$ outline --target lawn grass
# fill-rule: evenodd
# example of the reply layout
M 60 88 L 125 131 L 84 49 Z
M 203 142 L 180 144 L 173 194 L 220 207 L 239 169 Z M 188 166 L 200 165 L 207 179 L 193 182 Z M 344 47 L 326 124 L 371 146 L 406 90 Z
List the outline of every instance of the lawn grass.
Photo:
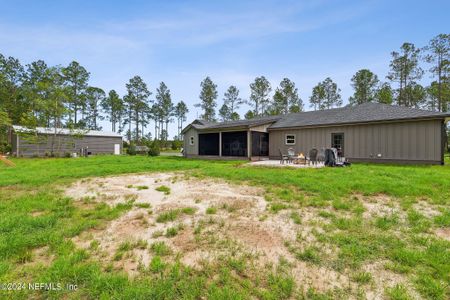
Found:
M 188 171 L 189 176 L 201 178 L 214 177 L 266 188 L 270 212 L 275 214 L 297 205 L 318 208 L 333 207 L 335 214 L 324 210 L 319 215 L 330 222 L 322 225 L 324 232 L 316 235 L 323 244 L 339 247 L 339 256 L 328 258 L 320 247 L 298 248 L 295 244 L 290 247 L 299 260 L 313 264 L 331 266 L 337 270 L 344 268 L 354 269 L 354 281 L 364 285 L 370 284 L 372 277 L 358 268 L 365 263 L 381 258 L 390 262 L 385 266 L 397 273 L 406 274 L 422 297 L 432 299 L 444 299 L 449 296 L 450 252 L 449 241 L 421 236 L 434 228 L 450 227 L 450 166 L 410 166 L 355 164 L 348 168 L 304 169 L 246 167 L 243 162 L 193 160 L 176 157 L 112 156 L 98 156 L 88 158 L 66 159 L 12 159 L 17 166 L 13 168 L 0 165 L 0 282 L 56 282 L 77 284 L 79 288 L 76 292 L 66 291 L 34 292 L 30 291 L 0 292 L 12 298 L 27 298 L 31 295 L 39 295 L 43 298 L 120 298 L 125 299 L 148 298 L 244 298 L 283 299 L 293 296 L 296 286 L 289 274 L 281 270 L 260 275 L 266 277 L 250 282 L 244 277 L 229 274 L 241 271 L 243 266 L 235 264 L 197 271 L 177 263 L 167 263 L 160 257 L 170 252 L 161 244 L 151 246 L 151 250 L 157 254 L 141 277 L 131 280 L 123 273 L 110 272 L 89 258 L 89 252 L 76 249 L 70 238 L 114 219 L 133 207 L 132 201 L 112 207 L 100 203 L 88 210 L 82 210 L 61 194 L 62 186 L 81 178 L 143 172 Z M 363 219 L 361 206 L 357 200 L 353 200 L 354 195 L 372 196 L 381 194 L 395 198 L 408 215 L 404 221 L 395 214 L 369 220 Z M 419 199 L 445 207 L 443 214 L 429 219 L 410 206 Z M 55 258 L 50 265 L 32 265 L 33 250 L 46 246 Z M 405 286 L 399 285 L 386 290 L 386 296 L 397 300 L 410 293 Z M 160 215 L 160 222 L 174 221 L 179 213 L 191 214 L 196 212 L 187 209 L 170 215 Z M 295 224 L 304 224 L 299 215 L 295 211 L 289 215 Z M 173 227 L 167 232 L 160 233 L 170 237 L 176 236 L 179 228 Z M 322 297 L 313 290 L 303 287 L 311 297 Z M 118 255 L 123 255 L 130 245 L 124 244 Z M 351 217 L 340 217 L 339 212 L 347 212 Z M 401 231 L 401 239 L 397 238 L 396 231 Z M 160 191 L 169 194 L 170 190 L 165 189 Z

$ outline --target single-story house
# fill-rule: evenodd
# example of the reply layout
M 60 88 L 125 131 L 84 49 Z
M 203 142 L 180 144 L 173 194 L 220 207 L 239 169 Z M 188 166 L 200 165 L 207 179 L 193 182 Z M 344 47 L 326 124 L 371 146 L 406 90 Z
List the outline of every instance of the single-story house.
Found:
M 293 148 L 296 152 L 306 154 L 313 148 L 317 149 L 334 147 L 339 149 L 350 162 L 373 162 L 423 164 L 443 164 L 446 139 L 446 123 L 450 118 L 450 114 L 376 103 L 367 103 L 359 105 L 318 111 L 302 112 L 276 116 L 269 116 L 246 120 L 223 122 L 208 122 L 201 120 L 196 120 L 182 130 L 184 138 L 184 157 L 192 157 L 229 159 L 258 159 L 262 158 L 279 159 L 280 152 L 286 153 L 288 148 Z
M 10 134 L 10 142 L 12 146 L 12 155 L 19 157 L 39 157 L 52 155 L 59 156 L 72 155 L 74 152 L 80 155 L 82 151 L 87 154 L 121 154 L 123 145 L 122 137 L 119 133 L 88 130 L 71 129 L 53 128 L 48 128 L 38 127 L 34 129 L 30 129 L 20 126 L 12 126 Z

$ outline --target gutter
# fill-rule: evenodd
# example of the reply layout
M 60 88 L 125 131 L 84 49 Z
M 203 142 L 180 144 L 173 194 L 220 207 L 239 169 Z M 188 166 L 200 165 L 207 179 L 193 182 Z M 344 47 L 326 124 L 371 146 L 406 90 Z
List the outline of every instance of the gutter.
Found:
M 442 120 L 443 118 L 450 121 L 450 115 L 446 118 L 443 116 L 438 116 L 422 117 L 403 119 L 392 119 L 382 120 L 366 121 L 346 123 L 330 123 L 310 125 L 297 126 L 275 127 L 276 128 L 270 127 L 268 129 L 268 131 L 287 130 L 309 128 L 333 127 L 344 126 L 359 125 L 372 124 L 395 123 L 408 122 L 424 120 Z

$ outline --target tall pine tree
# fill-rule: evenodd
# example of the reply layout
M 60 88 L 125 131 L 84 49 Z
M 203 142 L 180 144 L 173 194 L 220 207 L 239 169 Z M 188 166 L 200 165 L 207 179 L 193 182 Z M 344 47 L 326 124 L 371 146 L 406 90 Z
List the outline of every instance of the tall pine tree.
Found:
M 216 102 L 218 94 L 217 89 L 217 85 L 213 83 L 210 77 L 206 77 L 201 83 L 201 90 L 199 98 L 200 98 L 200 103 L 196 104 L 195 103 L 195 107 L 200 107 L 203 112 L 201 118 L 207 121 L 215 121 L 215 109 L 218 103 Z

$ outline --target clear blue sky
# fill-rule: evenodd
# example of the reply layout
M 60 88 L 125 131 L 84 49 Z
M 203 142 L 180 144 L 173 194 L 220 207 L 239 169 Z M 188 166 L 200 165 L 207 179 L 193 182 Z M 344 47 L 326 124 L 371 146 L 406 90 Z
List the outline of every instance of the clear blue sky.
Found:
M 123 96 L 126 82 L 134 75 L 142 76 L 154 94 L 159 81 L 164 81 L 171 90 L 174 102 L 182 100 L 188 104 L 190 111 L 187 121 L 192 121 L 200 111 L 192 105 L 198 102 L 201 80 L 208 75 L 218 84 L 221 105 L 224 91 L 231 83 L 238 86 L 244 99 L 249 96 L 249 83 L 257 76 L 265 75 L 275 88 L 284 76 L 294 80 L 303 99 L 307 102 L 313 86 L 329 76 L 339 85 L 345 104 L 352 92 L 349 79 L 360 68 L 369 68 L 384 80 L 389 68 L 390 52 L 398 49 L 406 40 L 422 47 L 435 35 L 450 32 L 450 1 L 330 1 L 324 0 L 302 1 L 51 1 L 0 1 L 1 12 L 0 25 L 0 53 L 19 58 L 24 65 L 41 58 L 51 65 L 57 64 L 66 65 L 75 59 L 91 72 L 91 84 L 107 90 L 115 89 Z M 170 137 L 175 133 L 176 125 L 172 123 Z M 249 108 L 244 106 L 240 111 L 241 115 Z M 423 81 L 430 81 L 427 74 Z M 105 123 L 103 129 L 110 129 Z

